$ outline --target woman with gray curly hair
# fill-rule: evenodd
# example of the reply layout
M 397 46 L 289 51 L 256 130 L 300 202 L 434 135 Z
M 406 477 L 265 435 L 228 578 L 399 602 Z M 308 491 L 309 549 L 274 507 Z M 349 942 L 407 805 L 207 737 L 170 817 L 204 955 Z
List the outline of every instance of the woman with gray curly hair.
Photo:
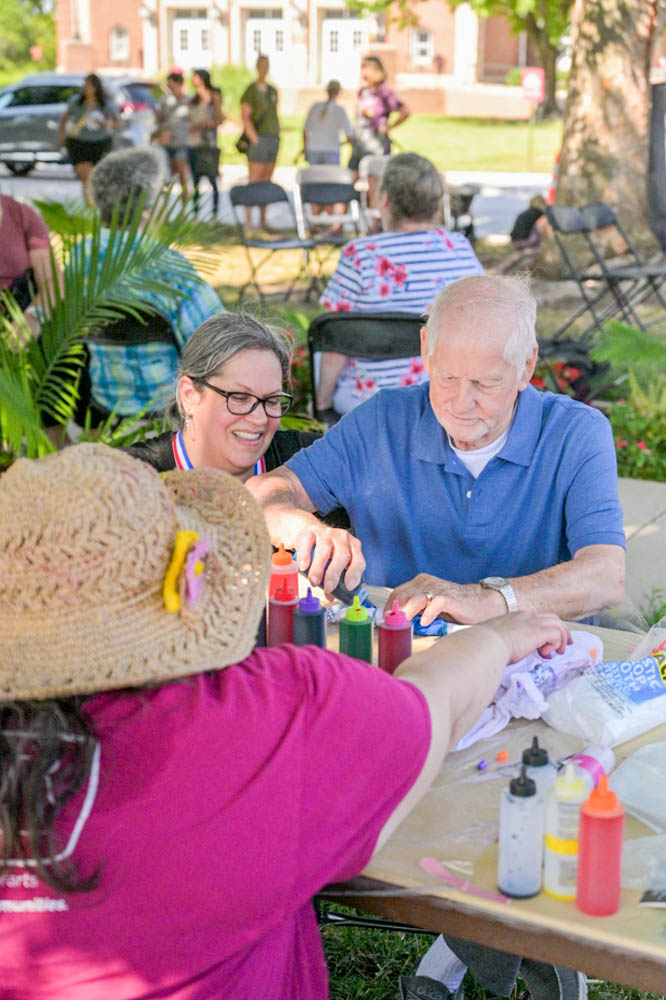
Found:
M 225 310 L 217 293 L 202 279 L 183 255 L 165 245 L 159 247 L 159 253 L 150 255 L 141 274 L 131 277 L 131 292 L 138 288 L 133 304 L 140 312 L 144 306 L 148 325 L 155 312 L 162 320 L 161 327 L 167 331 L 157 340 L 149 341 L 147 325 L 145 341 L 137 337 L 126 343 L 111 343 L 93 338 L 88 342 L 91 406 L 96 423 L 113 411 L 120 416 L 131 415 L 145 409 L 160 410 L 164 405 L 164 387 L 172 384 L 180 352 L 201 322 Z M 110 245 L 115 255 L 130 235 L 115 229 L 131 223 L 140 207 L 145 215 L 154 205 L 163 188 L 165 177 L 165 164 L 160 152 L 149 146 L 109 153 L 94 169 L 90 179 L 91 193 L 104 227 L 101 232 L 98 264 L 100 268 Z M 154 241 L 154 236 L 134 230 L 133 241 Z
M 336 268 L 320 300 L 325 310 L 336 311 L 425 313 L 441 288 L 458 278 L 482 272 L 482 267 L 466 237 L 459 233 L 446 231 L 439 221 L 444 186 L 440 174 L 429 160 L 415 153 L 396 154 L 388 163 L 381 178 L 378 200 L 383 232 L 352 240 L 344 247 Z M 332 422 L 380 389 L 393 386 L 417 384 L 428 379 L 419 358 L 370 361 L 327 352 L 322 355 L 317 397 L 318 411 L 329 411 L 327 422 Z
M 179 364 L 175 395 L 167 412 L 175 429 L 152 439 L 135 443 L 128 449 L 131 454 L 148 462 L 159 471 L 181 468 L 209 467 L 221 469 L 245 481 L 251 476 L 277 467 L 317 437 L 317 433 L 278 429 L 281 418 L 291 406 L 292 398 L 282 387 L 288 382 L 291 358 L 288 345 L 280 335 L 249 315 L 226 313 L 207 320 L 194 333 L 184 348 Z

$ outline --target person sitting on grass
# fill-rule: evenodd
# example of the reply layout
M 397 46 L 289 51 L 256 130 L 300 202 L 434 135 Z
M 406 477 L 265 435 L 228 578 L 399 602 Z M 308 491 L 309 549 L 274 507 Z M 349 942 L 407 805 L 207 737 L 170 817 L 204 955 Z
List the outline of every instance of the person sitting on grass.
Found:
M 39 460 L 18 460 L 0 480 L 0 724 L 0 819 L 0 963 L 3 995 L 29 1000 L 137 1000 L 151 996 L 171 1000 L 217 997 L 227 1000 L 325 1000 L 328 994 L 326 967 L 312 899 L 327 883 L 356 876 L 419 800 L 437 773 L 446 752 L 480 715 L 497 688 L 505 667 L 535 649 L 563 651 L 570 635 L 556 615 L 512 614 L 463 632 L 405 661 L 394 676 L 342 655 L 309 646 L 252 649 L 270 573 L 270 548 L 263 515 L 239 480 L 211 468 L 158 473 L 147 464 L 98 444 L 80 444 Z

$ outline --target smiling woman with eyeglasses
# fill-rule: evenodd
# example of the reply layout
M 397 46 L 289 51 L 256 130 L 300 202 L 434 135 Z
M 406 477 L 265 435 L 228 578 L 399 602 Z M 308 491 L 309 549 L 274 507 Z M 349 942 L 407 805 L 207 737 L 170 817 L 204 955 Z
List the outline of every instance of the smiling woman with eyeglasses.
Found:
M 280 419 L 290 409 L 292 398 L 282 387 L 289 379 L 290 355 L 287 345 L 276 333 L 252 317 L 226 312 L 211 318 L 198 327 L 186 344 L 180 360 L 174 401 L 168 411 L 175 429 L 155 438 L 133 444 L 128 450 L 160 471 L 176 468 L 215 467 L 245 480 L 251 476 L 275 468 L 317 437 L 315 433 L 279 429 Z

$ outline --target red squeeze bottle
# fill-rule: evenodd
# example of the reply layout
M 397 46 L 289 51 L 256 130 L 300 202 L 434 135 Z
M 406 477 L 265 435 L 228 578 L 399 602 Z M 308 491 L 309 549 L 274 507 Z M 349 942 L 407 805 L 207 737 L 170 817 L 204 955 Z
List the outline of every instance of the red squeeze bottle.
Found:
M 293 643 L 294 637 L 294 610 L 298 601 L 297 592 L 286 587 L 279 587 L 273 596 L 269 598 L 269 611 L 267 633 L 267 646 L 274 646 L 286 643 Z
M 597 787 L 591 791 L 589 797 L 580 807 L 580 820 L 578 840 L 578 860 L 576 906 L 583 912 L 592 915 L 611 915 L 619 908 L 621 880 L 621 861 L 625 811 L 614 792 L 608 788 L 608 776 L 602 773 Z
M 398 666 L 412 654 L 412 628 L 411 623 L 400 609 L 397 600 L 393 600 L 391 611 L 385 613 L 383 622 L 378 625 L 378 664 L 380 668 L 392 674 Z
M 284 544 L 280 543 L 279 549 L 272 554 L 272 563 L 271 574 L 269 579 L 268 594 L 269 598 L 273 597 L 277 589 L 281 587 L 286 587 L 298 594 L 298 572 L 296 563 L 291 552 L 285 550 Z

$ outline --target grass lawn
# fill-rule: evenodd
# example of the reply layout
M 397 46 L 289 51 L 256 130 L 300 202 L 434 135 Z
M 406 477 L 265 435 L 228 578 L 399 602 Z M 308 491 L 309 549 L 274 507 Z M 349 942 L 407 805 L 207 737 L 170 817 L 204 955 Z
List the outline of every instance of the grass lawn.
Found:
M 558 120 L 534 123 L 533 132 L 533 158 L 529 160 L 529 125 L 525 122 L 488 119 L 471 119 L 449 118 L 439 115 L 414 114 L 395 131 L 395 151 L 415 151 L 427 156 L 441 170 L 531 171 L 550 172 L 561 140 L 562 122 Z M 303 117 L 282 117 L 282 139 L 278 163 L 282 165 L 292 165 L 301 149 Z M 240 131 L 240 125 L 237 132 L 224 132 L 222 136 L 223 163 L 246 163 L 234 147 Z M 343 149 L 342 162 L 348 158 L 348 146 Z

